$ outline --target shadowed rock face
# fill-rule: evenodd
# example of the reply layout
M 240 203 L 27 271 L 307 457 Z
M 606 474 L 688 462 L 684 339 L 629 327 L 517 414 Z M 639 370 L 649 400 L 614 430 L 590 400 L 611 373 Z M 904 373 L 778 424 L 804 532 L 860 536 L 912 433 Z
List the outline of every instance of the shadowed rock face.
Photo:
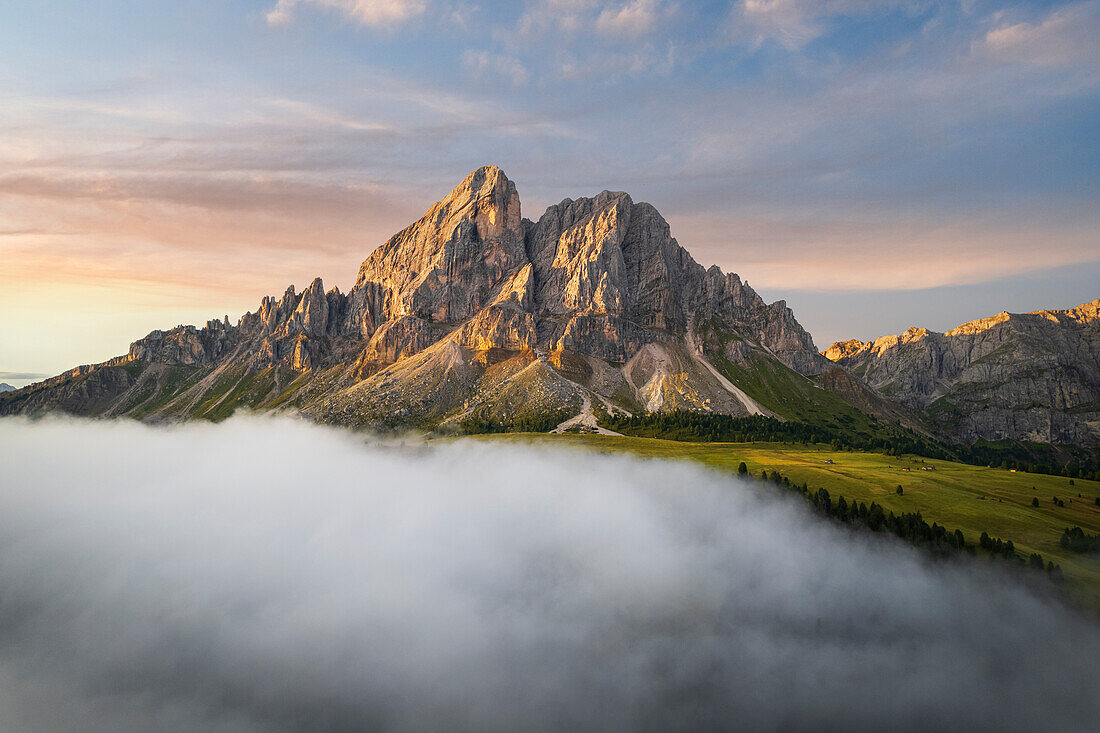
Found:
M 1090 444 L 1100 443 L 1100 299 L 1069 310 L 1013 314 L 1005 313 L 965 324 L 943 334 L 917 328 L 864 343 L 857 341 L 837 342 L 824 352 L 825 356 L 856 374 L 885 395 L 912 409 L 925 411 L 932 422 L 949 435 L 961 440 L 1014 438 L 1044 442 Z
M 319 278 L 300 294 L 291 286 L 280 298 L 268 297 L 234 326 L 225 319 L 151 334 L 133 344 L 128 355 L 85 370 L 100 373 L 94 399 L 82 404 L 69 383 L 87 374 L 63 375 L 0 405 L 2 412 L 23 412 L 59 406 L 57 395 L 68 389 L 64 408 L 74 412 L 176 416 L 222 414 L 239 402 L 254 407 L 292 406 L 319 419 L 351 422 L 390 419 L 440 423 L 476 415 L 498 420 L 516 419 L 517 414 L 573 412 L 587 405 L 606 411 L 690 409 L 738 414 L 768 412 L 724 365 L 766 362 L 797 376 L 819 374 L 831 367 L 782 301 L 768 305 L 736 275 L 701 267 L 672 236 L 668 224 L 652 205 L 634 202 L 626 193 L 610 191 L 553 205 L 535 222 L 522 218 L 517 187 L 494 165 L 476 169 L 418 220 L 375 249 L 360 266 L 355 285 L 347 294 L 325 290 Z M 197 370 L 180 394 L 165 394 L 179 378 L 177 367 Z

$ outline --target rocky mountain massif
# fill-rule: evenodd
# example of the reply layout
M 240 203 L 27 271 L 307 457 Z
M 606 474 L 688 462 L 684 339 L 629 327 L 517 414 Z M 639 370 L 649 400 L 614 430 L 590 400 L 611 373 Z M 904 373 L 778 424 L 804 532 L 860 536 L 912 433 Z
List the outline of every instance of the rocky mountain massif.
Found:
M 858 429 L 882 420 L 907 422 L 908 414 L 824 358 L 782 300 L 768 305 L 736 275 L 698 265 L 671 235 L 668 224 L 653 207 L 612 191 L 551 206 L 536 222 L 522 217 L 517 189 L 498 167 L 486 166 L 474 172 L 419 219 L 369 254 L 348 294 L 325 289 L 318 278 L 299 294 L 292 286 L 279 298 L 268 297 L 233 325 L 227 318 L 150 334 L 132 344 L 128 354 L 97 365 L 83 366 L 0 399 L 0 414 L 61 410 L 82 415 L 131 416 L 144 419 L 223 418 L 238 408 L 294 410 L 318 420 L 355 425 L 405 425 L 447 429 L 492 424 L 513 428 L 571 425 L 596 427 L 600 415 L 687 410 L 735 415 L 766 415 Z
M 964 324 L 943 334 L 915 327 L 900 335 L 882 337 L 872 342 L 848 341 L 833 344 L 823 355 L 861 378 L 889 398 L 923 415 L 927 425 L 939 434 L 960 442 L 983 438 L 993 440 L 1006 438 L 1046 443 L 1090 445 L 1100 444 L 1100 299 L 1073 309 L 1016 314 L 1005 313 Z
M 319 278 L 300 293 L 291 287 L 231 324 L 228 318 L 151 333 L 131 345 L 129 353 L 101 364 L 84 366 L 0 397 L 0 414 L 64 411 L 82 415 L 127 416 L 150 420 L 226 417 L 238 409 L 291 410 L 320 421 L 357 426 L 404 426 L 442 430 L 599 428 L 601 417 L 684 411 L 738 416 L 762 415 L 820 426 L 825 433 L 871 438 L 898 426 L 925 431 L 912 412 L 929 406 L 900 392 L 873 390 L 861 377 L 885 389 L 878 369 L 869 369 L 856 347 L 833 346 L 825 359 L 782 300 L 768 305 L 736 275 L 702 267 L 672 238 L 668 224 L 652 206 L 611 191 L 550 206 L 536 221 L 523 218 L 516 186 L 494 165 L 475 170 L 446 197 L 367 256 L 349 293 L 325 289 Z M 985 435 L 989 420 L 958 430 L 933 409 L 938 425 L 948 425 L 950 436 Z M 1087 431 L 1058 429 L 1051 438 L 1088 438 Z

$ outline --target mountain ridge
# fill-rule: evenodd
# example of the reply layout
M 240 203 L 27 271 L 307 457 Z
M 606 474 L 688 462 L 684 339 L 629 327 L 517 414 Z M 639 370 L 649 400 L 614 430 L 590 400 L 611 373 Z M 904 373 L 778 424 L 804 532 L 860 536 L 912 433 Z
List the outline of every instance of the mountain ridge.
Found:
M 156 330 L 132 343 L 128 353 L 97 365 L 82 366 L 0 398 L 0 415 L 58 410 L 82 415 L 127 416 L 145 420 L 222 419 L 238 409 L 294 411 L 313 420 L 356 426 L 466 430 L 488 425 L 506 429 L 598 429 L 601 416 L 686 411 L 800 421 L 871 444 L 895 428 L 960 438 L 920 404 L 896 398 L 862 373 L 863 342 L 838 343 L 821 353 L 783 300 L 768 304 L 736 274 L 698 264 L 675 239 L 667 222 L 651 204 L 634 201 L 626 192 L 608 191 L 551 205 L 535 220 L 524 218 L 517 186 L 496 166 L 484 166 L 471 173 L 417 219 L 366 255 L 347 294 L 315 278 L 300 294 L 292 285 L 279 297 L 267 296 L 233 325 L 227 317 L 165 331 Z M 920 339 L 925 331 L 913 330 L 906 339 Z
M 523 217 L 517 186 L 496 166 L 482 166 L 363 260 L 352 288 L 345 294 L 316 279 L 299 294 L 292 285 L 279 297 L 268 296 L 232 325 L 227 318 L 150 333 L 132 344 L 127 354 L 96 365 L 80 366 L 0 401 L 0 413 L 60 410 L 83 414 L 126 415 L 147 419 L 225 416 L 238 407 L 296 410 L 314 419 L 362 425 L 397 422 L 437 427 L 470 419 L 528 424 L 538 415 L 564 417 L 594 413 L 686 410 L 797 419 L 801 410 L 823 414 L 854 409 L 811 380 L 832 369 L 783 300 L 768 304 L 737 275 L 699 265 L 672 235 L 667 222 L 653 206 L 614 191 L 555 203 L 534 221 Z M 793 383 L 798 411 L 782 405 Z M 906 417 L 884 402 L 879 406 L 895 420 Z
M 835 342 L 822 354 L 852 372 L 883 394 L 924 416 L 935 430 L 957 441 L 1013 439 L 1056 444 L 1100 444 L 1100 298 L 1073 308 L 1014 314 L 1003 311 L 990 317 L 973 320 L 942 333 L 915 326 L 902 333 L 864 342 L 856 340 Z

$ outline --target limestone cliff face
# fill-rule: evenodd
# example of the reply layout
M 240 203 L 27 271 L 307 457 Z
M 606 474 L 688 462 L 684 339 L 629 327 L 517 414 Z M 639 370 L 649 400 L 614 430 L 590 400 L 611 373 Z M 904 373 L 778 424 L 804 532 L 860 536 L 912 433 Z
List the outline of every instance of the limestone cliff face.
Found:
M 362 264 L 351 291 L 327 290 L 317 278 L 300 294 L 291 286 L 279 298 L 267 297 L 234 325 L 225 319 L 153 333 L 134 343 L 126 356 L 85 369 L 102 373 L 88 409 L 122 414 L 221 415 L 239 401 L 250 406 L 291 406 L 320 419 L 353 422 L 418 420 L 436 424 L 478 416 L 498 420 L 515 419 L 515 412 L 697 410 L 735 414 L 776 413 L 752 398 L 753 385 L 734 383 L 760 364 L 794 373 L 793 378 L 822 374 L 831 367 L 782 301 L 768 305 L 736 275 L 701 267 L 672 236 L 667 222 L 650 204 L 634 202 L 626 193 L 605 191 L 591 198 L 567 199 L 548 208 L 535 222 L 523 218 L 517 187 L 494 165 L 476 169 L 420 218 L 373 251 Z M 52 384 L 0 404 L 0 412 L 40 410 L 85 374 L 76 374 L 63 384 Z M 65 409 L 82 411 L 76 394 Z M 179 394 L 167 392 L 185 374 Z
M 526 264 L 519 200 L 515 185 L 494 165 L 477 169 L 414 224 L 401 231 L 376 250 L 361 265 L 356 283 L 348 297 L 349 305 L 342 333 L 368 337 L 384 322 L 406 317 L 446 323 L 461 323 L 478 313 L 492 298 L 504 279 Z
M 716 266 L 706 271 L 673 239 L 667 222 L 649 203 L 634 203 L 626 193 L 605 191 L 593 198 L 567 199 L 549 208 L 537 223 L 527 225 L 527 249 L 535 270 L 536 308 L 541 320 L 540 339 L 550 348 L 590 353 L 611 361 L 626 361 L 646 343 L 684 335 L 713 318 L 723 320 L 741 335 L 803 374 L 817 374 L 826 367 L 809 336 L 781 301 L 769 306 L 734 274 L 724 275 Z
M 855 373 L 885 395 L 913 409 L 925 411 L 935 426 L 961 440 L 1011 438 L 1044 442 L 1090 444 L 1100 443 L 1100 299 L 1070 310 L 1012 314 L 1006 313 L 967 323 L 942 334 L 918 328 L 869 342 L 849 341 L 836 343 L 824 352 L 825 356 Z

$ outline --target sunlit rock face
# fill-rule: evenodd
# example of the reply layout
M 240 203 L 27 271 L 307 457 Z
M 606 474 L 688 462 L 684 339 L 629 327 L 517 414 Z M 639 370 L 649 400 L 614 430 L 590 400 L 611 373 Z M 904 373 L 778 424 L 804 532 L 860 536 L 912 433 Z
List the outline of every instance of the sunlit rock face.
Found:
M 768 305 L 736 275 L 701 267 L 673 237 L 667 222 L 652 205 L 634 202 L 627 193 L 606 191 L 590 198 L 564 199 L 535 220 L 523 219 L 518 189 L 497 166 L 479 167 L 417 220 L 371 252 L 361 265 L 354 286 L 346 295 L 316 279 L 300 294 L 291 286 L 279 298 L 267 297 L 233 326 L 226 320 L 154 333 L 134 343 L 128 355 L 87 369 L 120 371 L 85 402 L 76 394 L 67 397 L 66 410 L 154 416 L 224 415 L 239 403 L 254 408 L 294 408 L 319 419 L 353 423 L 377 420 L 422 421 L 434 425 L 475 417 L 498 420 L 574 411 L 587 404 L 608 412 L 684 409 L 739 414 L 777 414 L 748 395 L 754 388 L 736 368 L 782 370 L 801 380 L 825 372 L 830 365 L 782 301 Z M 23 412 L 57 407 L 56 395 L 73 387 L 70 378 L 0 404 L 0 411 Z
M 995 316 L 967 323 L 942 334 L 915 327 L 900 335 L 888 336 L 864 343 L 852 341 L 837 342 L 824 352 L 825 356 L 856 374 L 885 395 L 913 409 L 926 411 L 933 424 L 959 439 L 985 438 L 993 440 L 1008 438 L 1059 443 L 1100 443 L 1100 299 L 1073 309 L 1022 314 L 999 313 Z
M 444 322 L 457 323 L 472 317 L 492 299 L 504 279 L 510 277 L 527 262 L 520 215 L 520 200 L 515 186 L 496 166 L 486 166 L 472 173 L 445 198 L 431 207 L 421 219 L 397 234 L 371 254 L 361 266 L 355 286 L 349 294 L 352 305 L 348 312 L 345 333 L 357 329 L 364 336 L 378 324 L 397 318 L 413 316 Z

